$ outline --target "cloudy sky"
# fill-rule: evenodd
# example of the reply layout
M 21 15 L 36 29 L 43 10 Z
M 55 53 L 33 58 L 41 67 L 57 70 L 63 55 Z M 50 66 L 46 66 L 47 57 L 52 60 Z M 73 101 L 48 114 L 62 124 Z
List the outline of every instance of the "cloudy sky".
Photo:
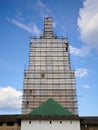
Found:
M 24 69 L 28 68 L 29 49 L 29 45 L 30 37 L 39 37 L 43 32 L 43 23 L 44 17 L 53 17 L 54 33 L 59 37 L 64 37 L 69 39 L 71 67 L 75 70 L 76 78 L 76 82 L 78 102 L 78 107 L 79 115 L 84 116 L 98 115 L 98 100 L 97 96 L 98 90 L 98 79 L 97 81 L 98 73 L 97 65 L 98 63 L 98 24 L 97 26 L 98 20 L 98 0 L 74 0 L 74 2 L 71 0 L 23 0 L 25 1 L 17 0 L 1 0 L 0 3 L 0 93 L 0 114 L 6 114 L 21 113 L 21 106 L 22 94 L 24 73 Z

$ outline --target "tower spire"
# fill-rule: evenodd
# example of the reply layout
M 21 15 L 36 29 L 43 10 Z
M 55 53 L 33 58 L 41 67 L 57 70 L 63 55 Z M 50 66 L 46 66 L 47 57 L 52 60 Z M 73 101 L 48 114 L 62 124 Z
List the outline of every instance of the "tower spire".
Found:
M 45 38 L 55 38 L 54 34 L 53 33 L 53 22 L 51 17 L 48 17 L 44 18 L 44 32 L 42 37 Z

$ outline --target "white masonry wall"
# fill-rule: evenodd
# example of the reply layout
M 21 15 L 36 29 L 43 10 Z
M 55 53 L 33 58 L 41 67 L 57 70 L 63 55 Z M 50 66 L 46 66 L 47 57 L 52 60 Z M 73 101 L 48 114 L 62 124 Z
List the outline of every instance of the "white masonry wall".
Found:
M 65 120 L 59 121 L 61 120 L 22 120 L 21 123 L 21 130 L 80 130 L 80 121 L 78 120 Z

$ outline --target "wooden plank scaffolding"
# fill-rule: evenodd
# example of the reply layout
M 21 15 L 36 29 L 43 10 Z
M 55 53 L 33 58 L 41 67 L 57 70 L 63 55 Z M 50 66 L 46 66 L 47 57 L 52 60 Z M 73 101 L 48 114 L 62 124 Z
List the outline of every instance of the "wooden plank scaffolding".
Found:
M 29 62 L 29 66 L 28 70 L 25 70 L 24 73 L 24 79 L 23 92 L 22 111 L 23 114 L 26 114 L 30 112 L 37 107 L 50 98 L 52 98 L 64 107 L 68 109 L 73 115 L 77 115 L 78 114 L 77 109 L 78 111 L 77 105 L 76 86 L 74 72 L 75 71 L 71 70 L 70 63 L 69 49 L 67 48 L 69 47 L 68 40 L 65 38 L 58 38 L 54 36 L 52 26 L 52 18 L 45 18 L 44 23 L 44 31 L 43 36 L 42 36 L 39 38 L 31 38 L 30 41 L 30 47 Z

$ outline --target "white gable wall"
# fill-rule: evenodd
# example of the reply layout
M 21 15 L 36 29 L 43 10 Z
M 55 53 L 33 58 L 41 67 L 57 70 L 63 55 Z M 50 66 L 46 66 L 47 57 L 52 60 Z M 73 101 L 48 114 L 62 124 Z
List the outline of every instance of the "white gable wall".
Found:
M 22 120 L 21 123 L 21 130 L 66 130 L 64 129 L 69 130 L 80 130 L 80 121 L 78 120 L 61 120 L 63 121 L 57 120 L 50 120 L 52 121 L 48 120 Z

